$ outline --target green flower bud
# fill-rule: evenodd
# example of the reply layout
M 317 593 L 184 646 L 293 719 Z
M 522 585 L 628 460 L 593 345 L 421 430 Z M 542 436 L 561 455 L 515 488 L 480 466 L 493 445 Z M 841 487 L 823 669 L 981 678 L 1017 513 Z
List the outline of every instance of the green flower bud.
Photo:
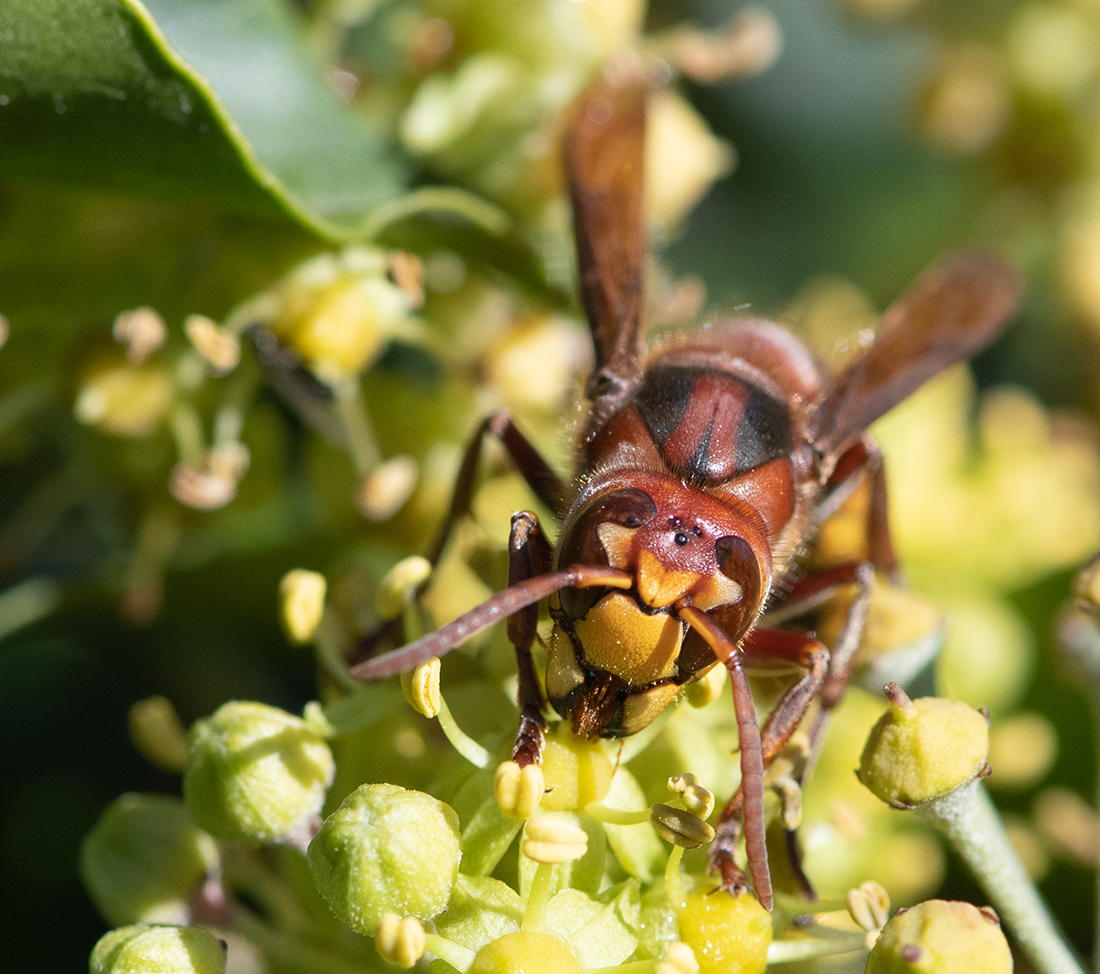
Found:
M 445 909 L 457 874 L 460 855 L 459 820 L 452 808 L 423 792 L 409 791 L 392 784 L 370 784 L 359 787 L 326 819 L 308 849 L 308 859 L 316 885 L 336 915 L 355 931 L 372 937 L 385 913 L 429 919 Z
M 960 702 L 930 697 L 913 701 L 894 683 L 884 689 L 891 706 L 872 730 L 862 755 L 858 777 L 877 797 L 895 806 L 912 806 L 949 792 L 979 775 L 984 767 L 989 745 L 988 722 L 983 714 Z
M 548 971 L 553 971 L 557 974 L 581 974 L 582 968 L 578 959 L 566 946 L 546 934 L 527 931 L 516 931 L 493 940 L 478 952 L 467 974 L 543 974 Z
M 152 927 L 139 925 L 125 927 L 109 932 L 97 942 L 90 956 L 89 974 L 226 974 L 226 945 L 204 929 L 172 926 Z
M 108 806 L 82 844 L 79 867 L 85 887 L 103 916 L 114 925 L 140 921 L 182 923 L 189 919 L 188 899 L 219 859 L 214 841 L 194 825 L 182 800 L 168 795 L 126 794 Z
M 271 842 L 299 838 L 313 817 L 319 814 L 335 770 L 333 755 L 318 731 L 301 719 L 271 706 L 248 702 L 230 702 L 192 728 L 190 748 L 183 781 L 184 798 L 196 822 L 219 839 L 251 843 Z
M 887 923 L 868 958 L 865 974 L 994 974 L 1009 974 L 1014 968 L 1010 950 L 995 913 L 989 907 L 980 909 L 966 902 L 931 900 L 899 912 Z
M 755 898 L 748 893 L 734 898 L 723 893 L 712 895 L 709 886 L 690 892 L 678 916 L 681 939 L 691 947 L 698 963 L 700 974 L 762 974 L 767 965 L 767 954 L 772 938 L 772 919 Z

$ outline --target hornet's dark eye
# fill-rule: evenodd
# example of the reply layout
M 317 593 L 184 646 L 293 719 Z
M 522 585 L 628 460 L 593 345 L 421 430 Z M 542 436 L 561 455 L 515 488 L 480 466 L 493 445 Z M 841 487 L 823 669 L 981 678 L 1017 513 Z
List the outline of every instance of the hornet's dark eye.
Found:
M 716 561 L 722 573 L 740 585 L 743 593 L 742 598 L 739 603 L 746 615 L 750 614 L 754 617 L 764 599 L 764 576 L 760 561 L 749 543 L 743 538 L 731 535 L 720 538 L 715 543 Z
M 639 527 L 649 522 L 656 515 L 656 506 L 649 494 L 639 488 L 623 488 L 598 496 L 584 514 L 585 520 L 590 516 L 601 522 L 611 522 L 630 527 Z
M 603 565 L 608 563 L 608 558 L 598 535 L 599 526 L 610 522 L 632 529 L 646 525 L 656 514 L 656 505 L 647 492 L 636 488 L 625 488 L 598 495 L 584 507 L 572 513 L 563 529 L 557 562 L 559 569 L 574 564 Z M 560 595 L 561 605 L 566 614 L 573 618 L 583 618 L 591 607 L 606 594 L 606 589 L 562 589 Z

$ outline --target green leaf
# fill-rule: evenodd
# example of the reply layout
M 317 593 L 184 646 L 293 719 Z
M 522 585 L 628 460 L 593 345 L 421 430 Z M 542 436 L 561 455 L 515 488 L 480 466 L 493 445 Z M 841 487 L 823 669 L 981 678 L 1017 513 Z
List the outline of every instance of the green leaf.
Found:
M 136 191 L 172 198 L 199 198 L 240 210 L 293 221 L 332 241 L 352 237 L 371 209 L 399 195 L 405 183 L 404 168 L 379 130 L 343 109 L 322 86 L 299 47 L 289 10 L 274 0 L 152 0 L 147 9 L 135 0 L 4 0 L 0 14 L 0 176 Z
M 546 933 L 569 945 L 585 969 L 610 967 L 621 964 L 634 952 L 637 942 L 618 916 L 615 905 L 597 903 L 578 889 L 563 889 L 550 900 L 546 913 Z
M 512 842 L 522 825 L 519 820 L 504 817 L 495 798 L 490 794 L 467 823 L 462 834 L 462 857 L 461 868 L 464 873 L 474 876 L 485 876 L 494 869 Z
M 525 907 L 518 894 L 503 882 L 486 876 L 473 876 L 460 873 L 456 879 L 446 911 L 434 919 L 439 934 L 470 950 L 477 951 L 493 940 L 519 929 Z

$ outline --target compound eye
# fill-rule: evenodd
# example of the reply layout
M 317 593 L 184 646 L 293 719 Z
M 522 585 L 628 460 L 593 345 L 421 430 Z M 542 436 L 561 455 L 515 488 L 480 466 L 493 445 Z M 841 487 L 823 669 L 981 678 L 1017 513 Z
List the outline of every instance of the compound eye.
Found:
M 563 568 L 573 564 L 602 565 L 610 562 L 600 535 L 600 526 L 609 524 L 630 530 L 641 527 L 656 516 L 656 504 L 645 491 L 635 488 L 624 488 L 599 495 L 591 501 L 568 522 L 563 533 L 557 561 L 558 567 Z M 580 589 L 563 589 L 559 596 L 561 606 L 568 617 L 581 618 L 607 593 L 605 589 Z
M 750 545 L 744 538 L 737 536 L 724 536 L 715 542 L 716 561 L 721 572 L 741 587 L 743 595 L 740 603 L 746 612 L 750 612 L 754 615 L 763 600 L 764 577 L 760 561 Z
M 640 527 L 649 522 L 656 514 L 656 505 L 647 492 L 636 488 L 623 488 L 600 496 L 590 510 L 592 517 L 602 522 L 611 522 L 630 528 Z

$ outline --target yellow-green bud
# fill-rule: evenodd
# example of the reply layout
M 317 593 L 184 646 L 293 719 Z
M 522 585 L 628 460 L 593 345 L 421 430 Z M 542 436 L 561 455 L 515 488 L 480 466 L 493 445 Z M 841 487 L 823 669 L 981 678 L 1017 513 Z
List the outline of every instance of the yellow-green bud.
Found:
M 224 840 L 255 843 L 300 839 L 314 816 L 319 815 L 336 766 L 329 747 L 317 730 L 301 719 L 276 708 L 253 702 L 230 702 L 192 728 L 190 748 L 183 783 L 184 797 L 195 821 L 213 835 Z
M 125 927 L 109 932 L 97 942 L 90 956 L 89 974 L 226 974 L 226 945 L 205 929 L 188 927 L 138 925 Z
M 323 615 L 327 586 L 326 578 L 318 572 L 301 569 L 292 569 L 282 579 L 279 587 L 280 617 L 284 630 L 291 642 L 298 644 L 308 643 L 313 637 Z
M 171 795 L 129 794 L 117 798 L 104 812 L 84 840 L 80 856 L 80 871 L 85 887 L 103 916 L 112 924 L 147 922 L 182 923 L 189 919 L 188 899 L 219 860 L 214 841 L 194 825 L 183 802 Z
M 762 974 L 767 965 L 767 954 L 772 938 L 772 919 L 755 898 L 748 893 L 734 898 L 724 893 L 712 895 L 709 888 L 691 891 L 678 917 L 681 939 L 692 948 L 701 974 Z
M 467 974 L 545 974 L 552 971 L 556 974 L 581 974 L 582 968 L 578 959 L 566 946 L 546 934 L 527 931 L 516 931 L 493 940 L 478 952 Z
M 1011 954 L 995 913 L 989 907 L 980 909 L 966 902 L 931 900 L 898 912 L 886 925 L 871 951 L 866 968 L 866 974 L 997 974 L 1009 974 L 1013 969 Z
M 316 885 L 336 915 L 355 931 L 373 937 L 385 913 L 428 919 L 445 910 L 458 869 L 460 854 L 459 820 L 452 808 L 423 792 L 411 791 L 389 784 L 367 784 L 359 787 L 324 821 L 307 854 Z
M 896 806 L 909 806 L 922 803 L 950 791 L 982 774 L 989 745 L 988 723 L 984 715 L 963 703 L 939 698 L 921 698 L 912 702 L 896 684 L 887 684 L 886 691 L 890 707 L 873 729 L 862 754 L 859 779 L 880 799 Z

